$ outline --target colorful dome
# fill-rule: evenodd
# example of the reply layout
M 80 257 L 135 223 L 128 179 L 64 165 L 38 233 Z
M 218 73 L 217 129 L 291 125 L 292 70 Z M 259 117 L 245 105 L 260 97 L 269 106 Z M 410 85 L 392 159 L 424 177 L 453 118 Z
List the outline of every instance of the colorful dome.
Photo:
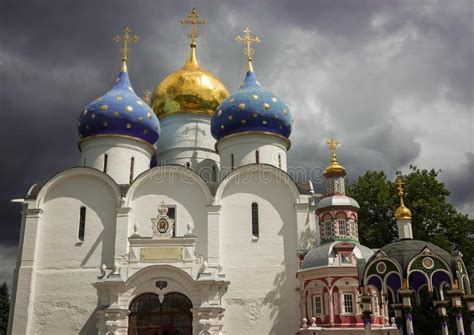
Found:
M 206 70 L 200 67 L 196 59 L 195 52 L 195 45 L 191 45 L 191 53 L 187 62 L 182 68 L 168 75 L 162 82 L 158 84 L 153 93 L 151 100 L 151 105 L 155 114 L 161 118 L 168 115 L 176 113 L 188 113 L 210 115 L 214 112 L 219 105 L 229 94 L 226 88 L 218 78 Z
M 117 79 L 111 90 L 87 105 L 79 117 L 78 130 L 81 138 L 100 135 L 117 135 L 134 137 L 148 142 L 153 145 L 158 140 L 160 133 L 160 127 L 159 120 L 148 105 L 141 99 L 136 94 L 131 86 L 126 67 L 126 62 L 124 61 L 121 71 Z
M 218 140 L 229 135 L 246 132 L 266 132 L 289 138 L 292 128 L 292 118 L 288 106 L 270 92 L 262 88 L 257 80 L 254 72 L 250 69 L 246 75 L 244 82 L 237 92 L 227 98 L 216 110 L 211 120 L 211 132 L 214 138 Z

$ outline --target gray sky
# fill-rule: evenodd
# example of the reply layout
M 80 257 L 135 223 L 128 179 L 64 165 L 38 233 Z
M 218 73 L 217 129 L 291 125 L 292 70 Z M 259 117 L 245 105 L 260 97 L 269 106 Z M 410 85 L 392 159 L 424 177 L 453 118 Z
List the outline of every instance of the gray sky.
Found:
M 10 279 L 10 272 L 14 266 L 20 221 L 20 207 L 9 202 L 11 198 L 23 197 L 33 183 L 46 180 L 58 171 L 76 165 L 79 159 L 76 124 L 82 107 L 108 90 L 119 68 L 118 48 L 112 38 L 128 24 L 142 39 L 133 48 L 129 66 L 132 84 L 137 92 L 152 89 L 169 73 L 183 65 L 187 51 L 186 31 L 178 22 L 194 6 L 209 22 L 198 42 L 198 55 L 201 64 L 221 78 L 231 92 L 237 88 L 245 69 L 240 46 L 233 40 L 248 25 L 263 40 L 256 49 L 254 64 L 260 82 L 289 105 L 295 120 L 289 159 L 292 166 L 314 167 L 326 165 L 329 155 L 324 143 L 328 136 L 335 135 L 343 143 L 337 155 L 352 179 L 368 170 L 383 170 L 392 178 L 396 170 L 406 171 L 411 163 L 421 168 L 442 169 L 441 178 L 452 192 L 451 199 L 458 209 L 472 217 L 474 213 L 473 95 L 474 87 L 474 2 L 461 0 L 449 1 L 341 1 L 170 1 L 61 1 L 57 0 L 27 1 L 4 1 L 0 2 L 0 108 L 4 117 L 0 125 L 3 140 L 0 144 L 1 165 L 0 204 L 3 216 L 0 238 L 0 282 Z

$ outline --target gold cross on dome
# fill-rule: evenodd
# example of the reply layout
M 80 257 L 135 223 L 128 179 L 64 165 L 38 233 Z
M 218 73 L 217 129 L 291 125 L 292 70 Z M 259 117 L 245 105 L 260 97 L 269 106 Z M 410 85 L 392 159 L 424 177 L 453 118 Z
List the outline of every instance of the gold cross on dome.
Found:
M 128 55 L 131 49 L 128 44 L 132 42 L 138 42 L 140 38 L 136 35 L 130 35 L 131 30 L 128 26 L 123 30 L 124 31 L 124 35 L 118 35 L 114 37 L 114 41 L 118 43 L 123 42 L 123 48 L 121 49 L 122 53 L 122 58 L 123 60 L 127 60 Z
M 196 8 L 193 8 L 187 15 L 189 19 L 184 19 L 180 20 L 181 25 L 182 24 L 189 24 L 191 25 L 191 29 L 188 35 L 191 39 L 191 47 L 195 47 L 196 45 L 196 39 L 199 35 L 196 28 L 196 25 L 203 25 L 208 24 L 208 20 L 199 20 L 199 14 Z
M 404 194 L 403 186 L 404 186 L 403 178 L 400 176 L 398 176 L 396 181 L 398 192 L 399 190 L 399 195 L 401 198 Z
M 336 157 L 336 154 L 337 146 L 341 143 L 334 138 L 332 136 L 331 138 L 326 141 L 328 142 L 326 142 L 333 157 Z
M 149 104 L 151 100 L 151 96 L 152 92 L 151 91 L 147 89 L 144 93 L 143 100 L 145 102 L 148 104 Z
M 244 31 L 245 34 L 244 37 L 240 36 L 238 36 L 234 39 L 239 42 L 242 42 L 246 44 L 246 47 L 244 51 L 246 53 L 249 65 L 249 70 L 253 71 L 252 64 L 252 57 L 254 53 L 254 49 L 251 46 L 253 43 L 258 44 L 261 42 L 260 38 L 256 35 L 253 39 L 251 36 L 251 31 L 249 27 L 247 27 Z

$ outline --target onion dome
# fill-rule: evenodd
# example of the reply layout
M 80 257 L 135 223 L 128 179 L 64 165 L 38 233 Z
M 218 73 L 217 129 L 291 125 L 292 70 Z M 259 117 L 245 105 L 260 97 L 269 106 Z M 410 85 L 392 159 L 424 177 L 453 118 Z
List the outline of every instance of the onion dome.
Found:
M 218 140 L 229 135 L 247 132 L 264 132 L 280 136 L 288 139 L 291 133 L 293 120 L 288 107 L 282 100 L 278 98 L 269 91 L 261 87 L 253 70 L 252 59 L 253 49 L 250 48 L 250 43 L 260 43 L 259 37 L 250 38 L 250 28 L 245 29 L 246 37 L 237 37 L 237 41 L 243 41 L 247 43 L 248 69 L 243 83 L 237 91 L 226 99 L 216 110 L 211 120 L 211 132 L 214 138 Z
M 138 41 L 138 37 L 129 35 L 130 30 L 128 27 L 124 30 L 125 36 L 116 36 L 115 41 L 124 41 L 122 64 L 121 70 L 111 90 L 106 93 L 102 96 L 88 104 L 84 109 L 79 118 L 78 129 L 80 137 L 85 138 L 93 136 L 107 136 L 105 135 L 126 136 L 143 140 L 154 145 L 158 139 L 161 131 L 159 121 L 150 108 L 143 100 L 138 97 L 131 86 L 127 69 L 127 54 L 129 50 L 128 43 Z
M 324 173 L 325 175 L 329 175 L 340 174 L 345 175 L 345 169 L 342 165 L 341 166 L 337 160 L 336 151 L 337 146 L 340 142 L 335 139 L 331 137 L 327 142 L 328 145 L 332 156 L 330 164 L 325 168 Z
M 199 20 L 199 15 L 196 9 L 192 9 L 192 11 L 188 14 L 189 20 L 181 20 L 181 24 L 191 24 L 191 29 L 189 36 L 191 39 L 190 49 L 190 54 L 187 61 L 183 67 L 177 71 L 171 73 L 160 83 L 156 86 L 151 99 L 151 105 L 155 114 L 160 118 L 176 113 L 186 113 L 207 115 L 211 116 L 218 106 L 229 94 L 225 86 L 218 78 L 208 71 L 200 67 L 196 58 L 196 39 L 198 35 L 196 25 L 201 24 L 207 24 L 207 20 Z
M 397 220 L 411 220 L 412 218 L 412 214 L 409 208 L 404 205 L 403 195 L 404 195 L 403 187 L 403 183 L 401 177 L 397 178 L 398 189 L 399 193 L 398 194 L 400 198 L 400 206 L 396 209 L 395 216 Z

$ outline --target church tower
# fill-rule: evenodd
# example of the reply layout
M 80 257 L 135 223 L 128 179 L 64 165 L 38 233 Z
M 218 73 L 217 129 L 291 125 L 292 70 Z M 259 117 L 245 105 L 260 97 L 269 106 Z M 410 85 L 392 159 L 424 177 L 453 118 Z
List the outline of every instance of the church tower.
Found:
M 197 9 L 192 9 L 187 19 L 179 22 L 191 25 L 189 35 L 191 41 L 188 59 L 182 68 L 170 74 L 160 83 L 155 88 L 151 98 L 151 105 L 154 112 L 161 122 L 163 134 L 157 144 L 158 149 L 156 159 L 158 165 L 165 165 L 176 164 L 185 166 L 197 172 L 208 182 L 216 181 L 219 167 L 219 157 L 215 150 L 215 141 L 210 134 L 211 117 L 215 109 L 228 95 L 228 91 L 218 78 L 200 66 L 197 60 L 196 53 L 198 32 L 196 26 L 207 24 L 207 20 L 200 20 Z
M 358 242 L 357 214 L 359 209 L 358 203 L 353 199 L 345 194 L 345 168 L 338 163 L 336 153 L 336 148 L 339 143 L 335 138 L 330 138 L 327 143 L 331 152 L 331 162 L 325 169 L 324 174 L 326 181 L 326 196 L 320 200 L 315 211 L 319 218 L 320 236 L 321 244 L 336 241 L 343 241 L 347 240 L 355 242 Z
M 248 59 L 248 69 L 244 81 L 238 90 L 224 101 L 216 110 L 212 118 L 211 125 L 212 134 L 217 141 L 216 146 L 221 162 L 221 177 L 224 177 L 233 170 L 241 166 L 251 164 L 267 164 L 275 166 L 284 171 L 287 171 L 287 151 L 290 147 L 289 137 L 292 129 L 292 118 L 287 105 L 269 91 L 262 88 L 253 69 L 252 58 L 254 51 L 251 47 L 252 43 L 258 44 L 261 40 L 257 37 L 252 38 L 250 29 L 246 27 L 244 37 L 237 36 L 236 40 L 246 43 L 245 51 Z
M 79 117 L 78 129 L 80 137 L 79 148 L 81 152 L 81 161 L 82 165 L 100 170 L 108 174 L 119 184 L 131 184 L 136 176 L 149 169 L 151 158 L 155 151 L 154 145 L 160 134 L 160 126 L 159 121 L 147 104 L 136 95 L 130 83 L 127 67 L 129 43 L 138 41 L 138 36 L 130 34 L 131 30 L 127 27 L 124 31 L 124 35 L 115 37 L 115 42 L 123 42 L 123 51 L 121 70 L 111 90 L 87 105 Z

